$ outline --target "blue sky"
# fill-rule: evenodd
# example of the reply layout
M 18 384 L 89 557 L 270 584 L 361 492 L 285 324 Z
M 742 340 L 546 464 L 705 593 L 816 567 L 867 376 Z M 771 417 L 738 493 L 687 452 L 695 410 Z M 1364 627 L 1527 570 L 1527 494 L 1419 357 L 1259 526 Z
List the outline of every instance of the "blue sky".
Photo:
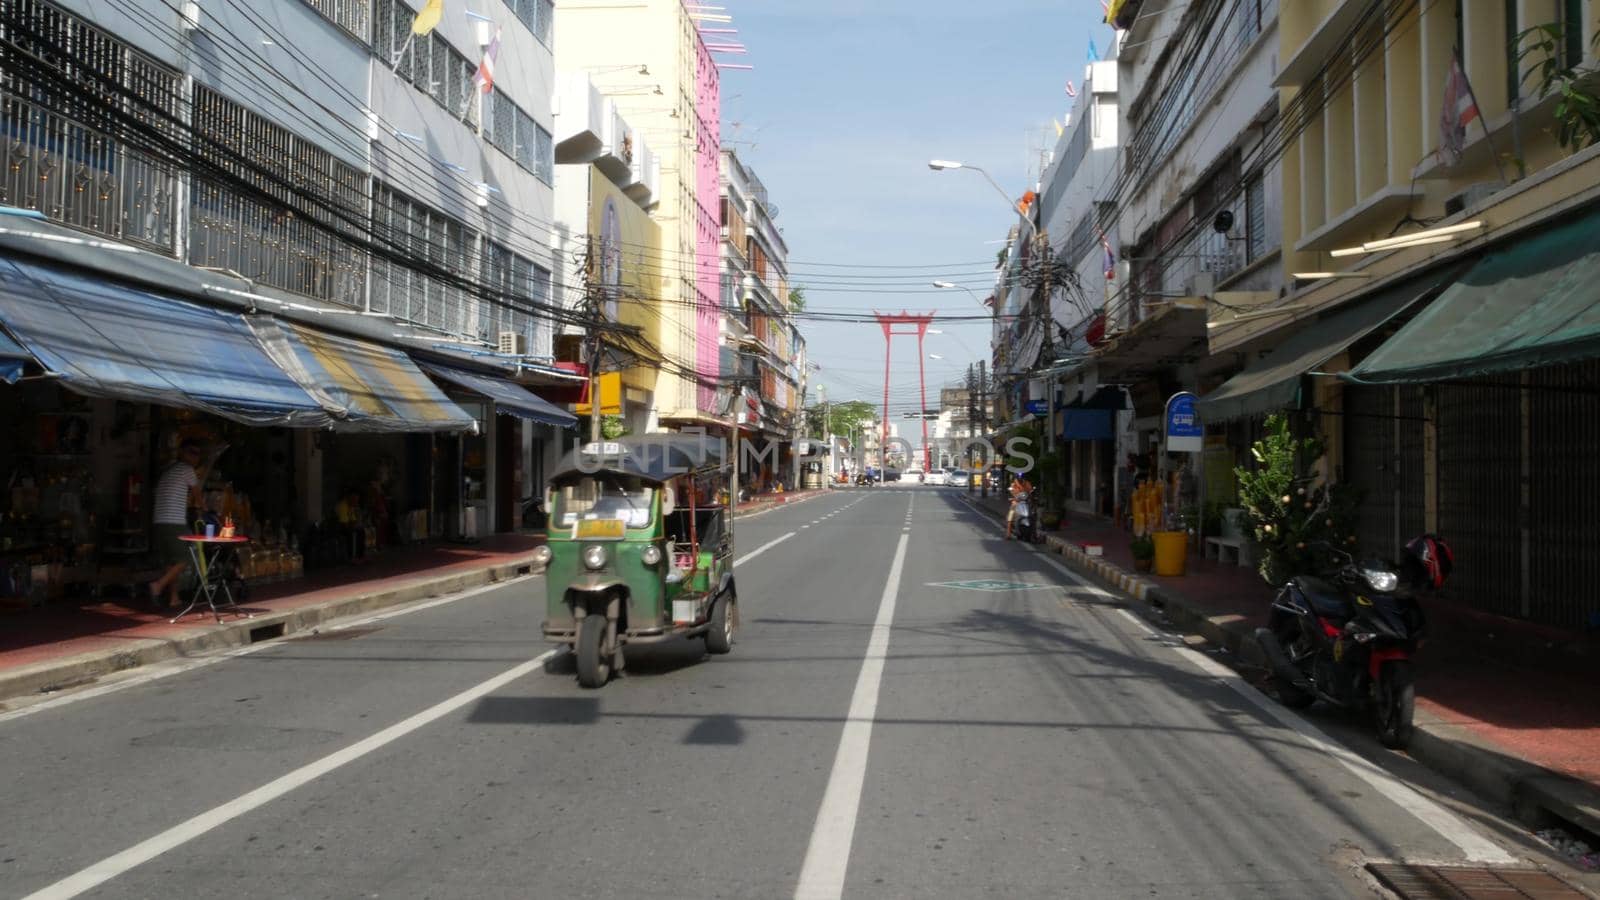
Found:
M 754 71 L 723 70 L 723 137 L 766 184 L 791 254 L 792 282 L 806 284 L 809 311 L 929 311 L 958 316 L 985 312 L 964 290 L 936 290 L 928 283 L 939 277 L 969 285 L 981 298 L 989 293 L 998 241 L 1015 220 L 1001 196 L 976 172 L 933 172 L 926 165 L 934 157 L 981 165 L 1013 196 L 1030 187 L 1040 146 L 1055 142 L 1051 119 L 1063 117 L 1071 102 L 1062 90 L 1067 79 L 1080 84 L 1091 38 L 1103 49 L 1112 39 L 1098 0 L 991 0 L 982 4 L 944 0 L 706 0 L 726 6 L 750 54 L 723 60 L 754 65 Z M 876 324 L 802 323 L 812 361 L 822 366 L 812 384 L 827 384 L 829 399 L 882 399 L 883 336 Z M 988 323 L 937 323 L 925 349 L 945 359 L 926 361 L 930 406 L 937 406 L 937 387 L 988 353 Z M 914 338 L 895 339 L 890 417 L 916 408 L 916 352 Z M 893 294 L 862 289 L 868 285 L 909 292 Z M 888 264 L 926 268 L 870 269 Z

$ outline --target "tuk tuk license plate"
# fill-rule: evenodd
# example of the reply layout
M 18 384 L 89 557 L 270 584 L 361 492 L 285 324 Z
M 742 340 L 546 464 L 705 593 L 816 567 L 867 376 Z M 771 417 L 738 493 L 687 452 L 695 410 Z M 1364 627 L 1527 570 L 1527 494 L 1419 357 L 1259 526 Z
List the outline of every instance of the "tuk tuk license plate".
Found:
M 693 600 L 673 600 L 673 618 L 675 624 L 694 624 L 698 618 L 698 603 Z
M 577 523 L 576 535 L 577 539 L 622 539 L 624 535 L 625 523 L 620 519 L 584 519 Z

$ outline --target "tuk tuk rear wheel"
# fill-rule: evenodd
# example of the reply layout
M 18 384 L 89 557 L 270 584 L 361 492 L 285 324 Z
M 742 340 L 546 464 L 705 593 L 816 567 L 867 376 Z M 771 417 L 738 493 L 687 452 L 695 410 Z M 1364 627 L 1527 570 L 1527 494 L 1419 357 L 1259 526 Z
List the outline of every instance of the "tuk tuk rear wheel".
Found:
M 598 688 L 604 686 L 611 676 L 612 660 L 608 647 L 609 622 L 604 614 L 589 614 L 580 624 L 576 650 L 578 679 L 581 686 L 588 688 Z
M 706 633 L 705 639 L 708 653 L 719 655 L 731 652 L 735 634 L 736 617 L 733 608 L 733 595 L 728 593 L 717 599 L 713 606 L 709 629 Z

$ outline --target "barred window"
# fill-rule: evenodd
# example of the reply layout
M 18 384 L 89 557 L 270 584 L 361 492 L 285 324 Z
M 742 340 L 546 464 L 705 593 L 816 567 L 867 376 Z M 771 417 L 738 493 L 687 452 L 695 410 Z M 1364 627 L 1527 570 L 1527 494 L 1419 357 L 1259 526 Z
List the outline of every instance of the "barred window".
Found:
M 535 174 L 547 185 L 553 185 L 554 161 L 554 153 L 553 136 L 541 127 L 537 127 L 537 145 Z
M 364 42 L 369 39 L 369 31 L 370 9 L 368 0 L 304 0 L 306 4 L 327 19 Z
M 404 259 L 415 259 L 445 270 L 470 283 L 491 278 L 492 260 L 482 260 L 484 274 L 479 274 L 481 235 L 465 224 L 406 196 L 379 182 L 374 187 L 373 236 L 402 259 L 392 262 L 382 258 L 374 267 L 373 308 L 405 320 L 457 334 L 481 335 L 481 306 L 469 291 L 450 279 L 405 266 Z
M 516 121 L 519 111 L 515 104 L 497 92 L 485 96 L 484 100 L 487 108 L 492 105 L 492 109 L 485 109 L 487 137 L 491 144 L 502 150 L 515 159 L 516 131 Z
M 200 165 L 196 167 L 190 220 L 189 263 L 235 271 L 248 278 L 289 291 L 353 306 L 362 304 L 367 267 L 366 256 L 351 239 L 364 231 L 366 178 L 362 173 L 315 145 L 205 87 L 194 86 L 194 150 Z M 238 190 L 229 178 L 242 180 L 251 190 Z
M 174 136 L 181 95 L 177 74 L 76 17 L 38 0 L 0 0 L 0 135 L 0 203 L 37 210 L 56 222 L 139 244 L 171 255 L 175 250 L 177 172 L 139 149 L 154 136 Z M 139 127 L 130 128 L 123 116 L 135 118 Z
M 1259 176 L 1249 181 L 1246 187 L 1246 223 L 1247 247 L 1250 261 L 1258 260 L 1276 246 L 1276 242 L 1270 239 L 1269 233 L 1270 227 L 1266 220 L 1264 181 Z
M 554 14 L 554 5 L 552 0 L 505 0 L 507 6 L 540 42 L 549 48 Z

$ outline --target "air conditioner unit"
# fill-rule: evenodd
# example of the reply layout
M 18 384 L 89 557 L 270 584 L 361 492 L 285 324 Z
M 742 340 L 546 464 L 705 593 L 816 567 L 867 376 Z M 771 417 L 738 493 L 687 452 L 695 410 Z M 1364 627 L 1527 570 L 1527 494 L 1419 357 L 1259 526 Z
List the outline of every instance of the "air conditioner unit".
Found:
M 514 331 L 501 331 L 498 335 L 498 350 L 500 354 L 521 356 L 527 353 L 525 335 Z

